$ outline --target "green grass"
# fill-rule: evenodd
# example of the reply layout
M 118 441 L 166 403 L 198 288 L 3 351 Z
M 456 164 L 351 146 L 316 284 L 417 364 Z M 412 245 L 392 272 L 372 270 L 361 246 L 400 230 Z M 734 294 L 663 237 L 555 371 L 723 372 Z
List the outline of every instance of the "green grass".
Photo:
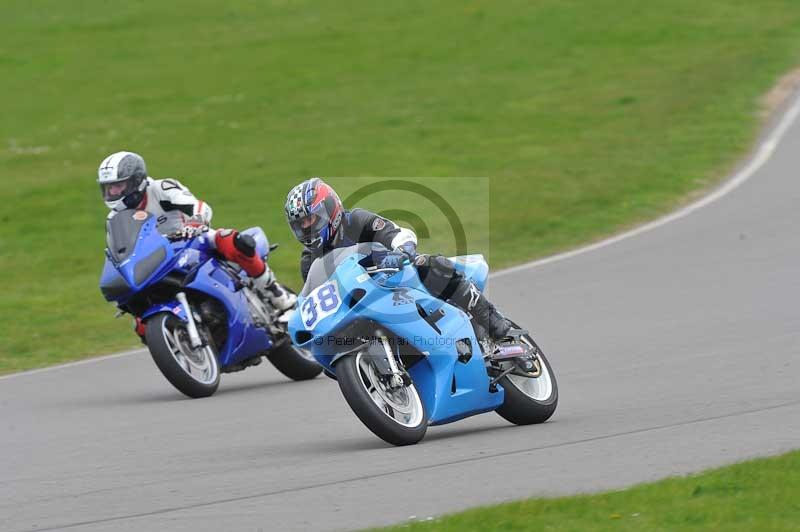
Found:
M 2 373 L 135 346 L 128 319 L 116 321 L 95 287 L 102 261 L 104 208 L 94 181 L 97 164 L 110 152 L 125 148 L 143 153 L 154 177 L 177 176 L 214 207 L 216 227 L 263 225 L 273 240 L 285 243 L 271 262 L 281 277 L 297 287 L 297 245 L 293 245 L 280 208 L 288 188 L 305 176 L 485 176 L 491 178 L 490 194 L 471 195 L 471 187 L 451 186 L 457 204 L 481 205 L 489 219 L 490 261 L 495 268 L 573 246 L 666 211 L 689 194 L 721 177 L 744 152 L 758 130 L 759 96 L 800 59 L 800 5 L 794 0 L 678 0 L 647 2 L 632 0 L 578 0 L 396 2 L 220 1 L 5 0 L 0 7 L 0 360 Z
M 620 491 L 552 499 L 534 499 L 471 510 L 423 522 L 418 522 L 382 529 L 386 531 L 422 532 L 511 531 L 583 532 L 588 531 L 743 531 L 797 531 L 800 527 L 800 452 L 794 452 L 779 457 L 755 460 L 687 477 L 673 478 Z

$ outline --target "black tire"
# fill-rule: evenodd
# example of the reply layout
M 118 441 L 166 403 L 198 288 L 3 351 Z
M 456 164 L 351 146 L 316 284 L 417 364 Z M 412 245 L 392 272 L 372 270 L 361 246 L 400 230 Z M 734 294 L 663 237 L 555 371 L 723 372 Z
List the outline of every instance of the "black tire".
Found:
M 145 340 L 154 361 L 166 379 L 179 391 L 192 398 L 201 398 L 213 395 L 219 386 L 220 378 L 220 373 L 215 351 L 213 355 L 216 376 L 211 382 L 205 383 L 197 380 L 188 373 L 178 362 L 172 354 L 172 350 L 165 336 L 165 330 L 184 326 L 182 322 L 171 314 L 165 313 L 160 313 L 148 319 L 145 326 Z
M 342 393 L 350 407 L 363 424 L 377 436 L 387 442 L 397 446 L 411 445 L 420 441 L 426 433 L 428 421 L 427 416 L 424 412 L 424 404 L 422 409 L 423 413 L 419 424 L 413 427 L 404 426 L 389 417 L 372 399 L 364 386 L 357 363 L 358 355 L 350 355 L 342 358 L 336 364 L 336 375 Z
M 309 380 L 315 378 L 321 373 L 323 368 L 313 359 L 305 356 L 293 345 L 287 342 L 270 350 L 266 356 L 271 363 L 284 375 L 289 378 L 296 381 Z
M 546 370 L 552 386 L 551 394 L 544 400 L 537 400 L 520 390 L 507 376 L 502 378 L 498 383 L 503 387 L 505 394 L 504 403 L 495 411 L 502 417 L 512 423 L 519 425 L 525 425 L 543 423 L 552 416 L 556 409 L 558 401 L 558 388 L 555 375 L 545 356 L 530 336 L 526 335 L 528 340 L 537 347 L 539 359 Z

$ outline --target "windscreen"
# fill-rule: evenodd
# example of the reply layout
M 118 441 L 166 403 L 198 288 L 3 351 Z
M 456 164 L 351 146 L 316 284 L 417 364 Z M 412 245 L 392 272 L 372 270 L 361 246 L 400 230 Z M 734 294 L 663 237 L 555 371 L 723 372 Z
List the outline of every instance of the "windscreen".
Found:
M 328 280 L 333 274 L 338 266 L 351 255 L 356 254 L 371 256 L 373 252 L 385 252 L 386 248 L 382 244 L 369 242 L 332 250 L 321 257 L 316 259 L 312 264 L 304 287 L 301 293 L 304 296 Z
M 149 219 L 150 215 L 144 211 L 128 209 L 119 212 L 106 222 L 106 228 L 107 229 L 106 240 L 107 246 L 114 261 L 119 263 L 125 260 L 133 252 L 139 234 L 144 223 Z

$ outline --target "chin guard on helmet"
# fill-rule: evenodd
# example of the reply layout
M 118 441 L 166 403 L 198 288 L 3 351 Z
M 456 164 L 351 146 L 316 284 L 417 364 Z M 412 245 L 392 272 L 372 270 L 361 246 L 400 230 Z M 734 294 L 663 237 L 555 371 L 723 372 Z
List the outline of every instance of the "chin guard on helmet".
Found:
M 308 248 L 315 249 L 328 245 L 333 241 L 340 226 L 344 211 L 341 201 L 335 191 L 328 185 L 318 178 L 312 178 L 296 186 L 289 192 L 285 206 L 285 211 L 289 225 L 298 241 Z
M 110 209 L 117 209 L 123 206 L 127 208 L 136 208 L 144 198 L 144 192 L 147 186 L 147 172 L 145 163 L 142 157 L 135 153 L 122 151 L 112 154 L 102 161 L 98 169 L 98 181 L 103 199 Z

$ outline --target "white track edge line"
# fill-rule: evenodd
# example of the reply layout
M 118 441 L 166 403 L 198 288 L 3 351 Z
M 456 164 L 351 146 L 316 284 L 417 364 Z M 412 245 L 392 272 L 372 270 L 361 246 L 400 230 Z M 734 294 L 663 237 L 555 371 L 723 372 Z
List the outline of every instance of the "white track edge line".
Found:
M 785 134 L 800 114 L 800 96 L 795 95 L 795 101 L 784 115 L 777 125 L 760 144 L 750 161 L 721 186 L 702 198 L 674 212 L 625 232 L 579 248 L 490 273 L 489 278 L 496 278 L 560 261 L 600 249 L 644 233 L 685 217 L 696 211 L 717 201 L 749 180 L 772 156 Z M 140 348 L 103 356 L 95 357 L 77 361 L 0 376 L 0 380 L 5 380 L 73 367 L 145 352 L 145 349 Z
M 98 362 L 102 361 L 146 352 L 145 348 L 138 348 L 112 354 L 88 358 L 81 360 L 40 368 L 18 372 L 0 376 L 0 381 L 18 377 L 22 377 L 51 371 Z
M 582 247 L 491 273 L 489 277 L 494 278 L 538 267 L 570 258 L 608 246 L 644 233 L 685 217 L 702 208 L 714 203 L 746 182 L 770 159 L 785 134 L 800 114 L 800 97 L 796 96 L 793 104 L 770 134 L 763 140 L 748 163 L 736 173 L 721 186 L 698 200 L 678 210 L 630 230 Z

